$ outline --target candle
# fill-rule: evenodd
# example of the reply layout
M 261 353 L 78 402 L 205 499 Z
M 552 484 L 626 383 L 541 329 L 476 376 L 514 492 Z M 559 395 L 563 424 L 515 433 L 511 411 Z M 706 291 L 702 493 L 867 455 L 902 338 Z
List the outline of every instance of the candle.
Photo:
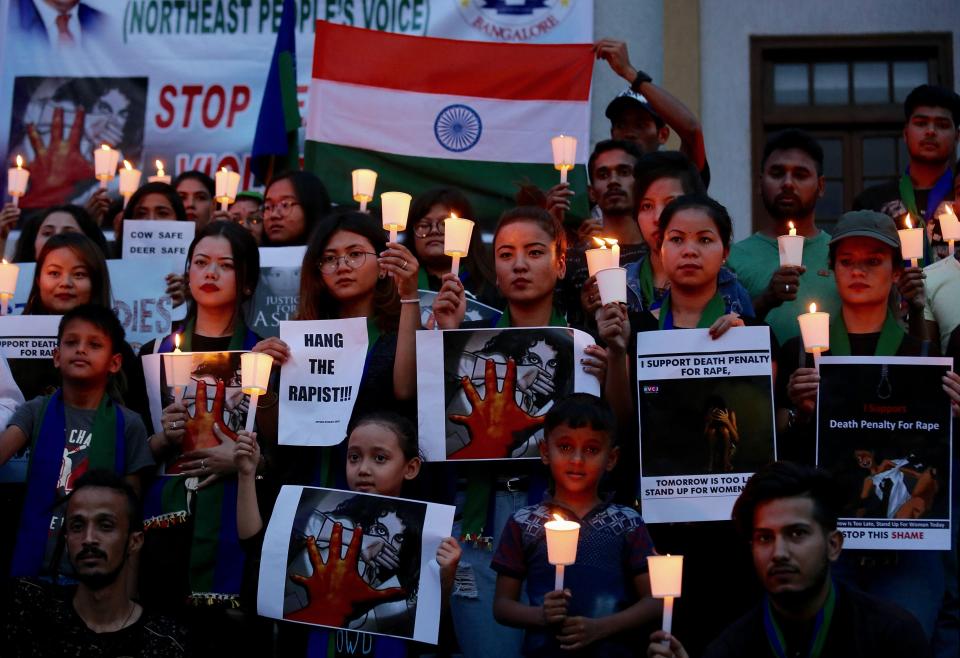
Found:
M 904 221 L 905 228 L 898 231 L 901 243 L 901 250 L 903 258 L 910 261 L 912 267 L 917 267 L 919 258 L 923 258 L 923 245 L 924 229 L 921 227 L 917 228 L 913 228 L 911 219 L 908 212 Z
M 954 244 L 956 240 L 960 240 L 960 223 L 949 201 L 944 204 L 944 210 L 938 217 L 940 224 L 942 238 L 948 242 L 949 250 L 949 256 L 953 256 L 954 252 Z
M 273 359 L 270 355 L 263 353 L 249 352 L 241 355 L 241 381 L 242 391 L 250 395 L 250 399 L 248 407 L 245 428 L 249 432 L 253 432 L 258 400 L 259 396 L 267 391 Z
M 555 169 L 561 171 L 561 183 L 567 183 L 567 172 L 574 167 L 576 156 L 577 138 L 570 136 L 561 135 L 551 138 L 551 144 Z
M 777 237 L 781 267 L 801 267 L 804 242 L 804 236 L 798 236 L 793 222 L 788 222 L 789 231 L 788 235 L 782 235 Z
M 665 556 L 649 556 L 647 559 L 652 597 L 664 599 L 663 624 L 661 629 L 670 634 L 672 627 L 672 622 L 674 598 L 681 597 L 683 556 L 663 555 Z
M 548 562 L 556 566 L 555 577 L 555 590 L 563 590 L 564 566 L 575 564 L 579 535 L 580 523 L 566 520 L 554 513 L 554 520 L 544 523 L 546 535 Z
M 174 390 L 174 398 L 177 403 L 181 403 L 184 391 L 191 381 L 193 353 L 181 352 L 181 334 L 177 333 L 174 338 L 175 348 L 172 353 L 163 355 L 164 359 L 165 374 L 168 385 L 172 386 Z
M 107 144 L 102 144 L 100 149 L 94 151 L 95 178 L 100 181 L 100 189 L 106 189 L 108 182 L 114 178 L 117 168 L 119 160 L 119 152 L 110 148 Z
M 610 259 L 612 267 L 619 267 L 620 263 L 620 248 L 616 239 L 606 238 L 607 244 L 611 245 L 611 254 Z
M 228 208 L 229 204 L 233 203 L 236 197 L 240 180 L 240 174 L 232 171 L 226 167 L 222 167 L 215 175 L 215 200 L 220 203 L 220 209 L 225 212 Z
M 614 268 L 619 266 L 619 261 L 620 249 L 616 239 L 593 237 L 593 239 L 598 246 L 595 248 L 586 250 L 586 256 L 589 276 L 594 276 L 599 270 L 609 268 Z M 608 249 L 608 243 L 613 247 Z
M 829 332 L 829 313 L 817 311 L 816 303 L 810 303 L 809 312 L 798 317 L 802 339 L 806 352 L 814 354 L 815 368 L 819 369 L 819 360 L 821 352 L 829 350 L 830 343 Z
M 124 199 L 124 206 L 125 208 L 129 199 L 135 192 L 139 185 L 141 174 L 139 170 L 133 169 L 128 160 L 123 160 L 123 167 L 120 171 L 119 180 L 119 191 Z
M 396 242 L 398 231 L 404 230 L 406 226 L 412 197 L 408 193 L 392 191 L 394 192 L 385 192 L 381 194 L 382 213 L 382 221 L 384 230 L 390 231 L 390 242 Z
M 13 298 L 16 288 L 19 271 L 20 267 L 15 264 L 9 263 L 4 258 L 0 264 L 0 315 L 6 315 L 8 311 L 7 307 L 9 301 Z
M 170 185 L 172 180 L 171 176 L 165 174 L 163 162 L 158 159 L 155 161 L 156 169 L 156 175 L 148 177 L 148 182 L 160 182 Z
M 18 206 L 19 198 L 25 194 L 30 172 L 22 167 L 23 160 L 21 155 L 16 155 L 16 167 L 8 169 L 8 192 L 11 197 L 14 206 Z
M 600 269 L 595 273 L 601 304 L 605 305 L 611 303 L 626 303 L 626 269 L 618 267 Z
M 451 216 L 444 219 L 444 253 L 452 258 L 451 272 L 456 276 L 459 272 L 459 265 L 461 257 L 467 256 L 474 223 L 470 219 L 459 218 L 452 212 Z
M 367 212 L 367 205 L 373 198 L 374 191 L 378 175 L 375 171 L 368 169 L 357 169 L 352 171 L 353 199 L 360 203 L 360 212 Z

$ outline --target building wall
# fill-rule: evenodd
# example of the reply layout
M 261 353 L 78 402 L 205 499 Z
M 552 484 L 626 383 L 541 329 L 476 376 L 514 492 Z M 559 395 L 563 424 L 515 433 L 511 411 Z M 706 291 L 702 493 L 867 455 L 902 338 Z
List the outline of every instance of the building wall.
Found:
M 782 0 L 700 0 L 700 102 L 707 152 L 712 174 L 710 193 L 727 206 L 735 222 L 735 239 L 743 238 L 750 234 L 751 178 L 759 164 L 751 162 L 749 39 L 755 35 L 799 35 L 872 34 L 941 31 L 953 31 L 954 75 L 960 75 L 960 2 L 953 0 L 807 0 L 789 2 Z

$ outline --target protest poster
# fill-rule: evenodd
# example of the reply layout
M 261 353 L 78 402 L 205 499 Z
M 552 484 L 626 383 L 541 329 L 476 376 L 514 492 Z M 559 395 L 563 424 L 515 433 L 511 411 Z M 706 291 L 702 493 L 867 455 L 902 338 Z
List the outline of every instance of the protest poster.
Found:
M 290 348 L 290 359 L 282 366 L 280 375 L 279 444 L 307 446 L 326 446 L 338 444 L 344 439 L 362 378 L 368 346 L 367 322 L 365 317 L 333 320 L 299 321 L 280 321 L 280 337 Z
M 125 259 L 136 258 L 149 258 L 154 264 L 161 258 L 169 258 L 171 262 L 168 272 L 183 272 L 189 247 L 194 238 L 196 225 L 193 221 L 159 220 L 138 220 L 126 219 L 123 221 L 122 250 L 121 258 Z
M 293 318 L 298 308 L 301 265 L 306 251 L 305 245 L 291 247 L 263 247 L 259 248 L 260 264 L 260 273 L 257 287 L 247 313 L 247 326 L 261 337 L 276 337 L 279 333 L 279 323 Z
M 49 383 L 58 381 L 59 376 L 53 364 L 52 355 L 57 343 L 57 334 L 61 316 L 41 315 L 37 316 L 0 316 L 0 354 L 6 360 L 13 378 L 22 395 L 21 402 L 51 392 L 47 390 Z M 12 456 L 0 469 L 0 482 L 25 482 L 29 460 L 29 447 L 25 447 L 22 451 Z
M 770 335 L 768 327 L 736 327 L 714 340 L 706 329 L 663 332 L 642 332 L 637 334 L 637 373 L 641 475 L 640 494 L 645 521 L 654 523 L 727 520 L 744 484 L 757 469 L 775 459 L 775 433 Z
M 502 311 L 482 303 L 473 297 L 471 293 L 466 292 L 466 309 L 463 322 L 478 322 L 490 327 L 494 326 L 502 315 Z M 433 315 L 433 304 L 439 292 L 430 290 L 420 289 L 418 293 L 421 312 L 421 325 L 425 327 L 429 325 Z
M 241 351 L 183 353 L 191 355 L 190 382 L 183 392 L 182 404 L 186 407 L 188 416 L 180 452 L 171 456 L 164 466 L 165 475 L 181 474 L 187 461 L 182 456 L 194 450 L 215 448 L 228 441 L 236 441 L 238 429 L 244 429 L 250 398 L 241 390 Z M 147 392 L 154 433 L 163 431 L 161 424 L 162 410 L 174 401 L 174 389 L 167 382 L 163 359 L 169 354 L 149 354 L 142 357 Z
M 432 644 L 437 644 L 441 606 L 439 567 L 435 558 L 440 542 L 451 534 L 455 507 L 391 497 L 340 490 L 284 485 L 277 499 L 263 542 L 258 591 L 258 614 L 271 618 L 409 639 Z
M 817 409 L 817 464 L 832 473 L 843 488 L 846 502 L 837 526 L 844 534 L 844 548 L 871 549 L 946 550 L 951 549 L 952 421 L 950 402 L 942 388 L 942 377 L 953 367 L 951 358 L 915 357 L 821 357 Z
M 538 328 L 471 329 L 417 332 L 417 391 L 420 450 L 427 461 L 539 458 L 542 418 L 556 402 L 574 392 L 600 393 L 600 385 L 595 377 L 584 372 L 580 363 L 587 345 L 595 344 L 589 334 L 571 328 L 542 327 Z M 513 397 L 514 403 L 500 403 Z

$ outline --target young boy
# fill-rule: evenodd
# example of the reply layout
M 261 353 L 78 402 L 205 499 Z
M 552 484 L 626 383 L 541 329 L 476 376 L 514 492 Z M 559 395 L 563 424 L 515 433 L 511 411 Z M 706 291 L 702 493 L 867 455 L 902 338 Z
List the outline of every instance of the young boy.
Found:
M 54 364 L 61 373 L 62 387 L 51 395 L 34 398 L 17 409 L 0 438 L 0 465 L 29 444 L 31 451 L 26 500 L 21 516 L 12 566 L 12 576 L 51 576 L 70 571 L 59 541 L 63 512 L 62 498 L 71 491 L 76 480 L 91 468 L 107 468 L 124 475 L 134 488 L 139 492 L 139 472 L 152 466 L 154 462 L 148 446 L 146 429 L 138 415 L 112 400 L 106 392 L 111 376 L 121 370 L 121 347 L 125 338 L 123 328 L 110 309 L 91 304 L 79 306 L 65 314 L 59 324 L 57 346 L 53 353 Z
M 630 508 L 602 501 L 598 491 L 601 477 L 615 466 L 620 450 L 612 444 L 615 431 L 613 414 L 605 403 L 590 394 L 574 394 L 554 406 L 546 415 L 541 459 L 550 469 L 555 488 L 553 496 L 540 505 L 526 507 L 516 512 L 507 524 L 492 563 L 497 579 L 494 615 L 499 623 L 525 628 L 524 655 L 533 656 L 570 655 L 634 656 L 636 648 L 630 644 L 630 632 L 660 614 L 660 604 L 651 598 L 646 558 L 654 553 L 652 542 L 640 514 Z M 564 589 L 553 591 L 555 568 L 548 563 L 544 525 L 556 515 L 581 523 L 576 564 L 566 567 Z M 521 587 L 525 580 L 530 606 L 520 602 Z

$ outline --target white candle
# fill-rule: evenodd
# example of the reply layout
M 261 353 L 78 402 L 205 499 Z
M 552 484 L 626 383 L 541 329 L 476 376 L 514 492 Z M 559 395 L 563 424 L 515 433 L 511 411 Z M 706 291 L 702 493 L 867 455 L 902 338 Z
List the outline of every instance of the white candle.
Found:
M 0 264 L 0 315 L 6 315 L 8 310 L 7 308 L 9 300 L 13 298 L 16 288 L 19 271 L 20 267 L 15 264 L 9 263 L 4 258 Z
M 174 336 L 175 346 L 174 352 L 164 355 L 164 364 L 167 383 L 174 388 L 174 398 L 177 403 L 182 403 L 184 390 L 191 382 L 193 353 L 180 351 L 181 333 Z
M 451 216 L 444 219 L 444 253 L 452 258 L 451 272 L 458 276 L 460 259 L 468 255 L 470 241 L 474 224 L 470 219 L 459 218 L 451 212 Z
M 100 181 L 100 189 L 106 189 L 108 182 L 114 178 L 119 161 L 119 152 L 110 148 L 107 144 L 102 144 L 100 149 L 94 150 L 95 178 Z
M 120 170 L 119 179 L 119 191 L 124 200 L 124 208 L 130 198 L 136 191 L 139 185 L 141 175 L 141 171 L 133 168 L 129 161 L 125 160 L 123 162 L 124 167 Z
M 594 237 L 593 239 L 598 246 L 593 249 L 589 249 L 585 251 L 587 262 L 589 276 L 594 276 L 599 270 L 609 268 L 619 267 L 619 261 L 620 249 L 616 240 L 606 238 Z M 612 248 L 608 249 L 608 243 L 612 245 Z
M 8 169 L 8 192 L 12 199 L 13 206 L 17 206 L 19 202 L 19 198 L 25 194 L 30 173 L 28 170 L 23 168 L 23 159 L 21 155 L 16 155 L 16 167 Z
M 160 182 L 170 185 L 172 180 L 171 176 L 165 174 L 163 161 L 157 159 L 155 163 L 157 171 L 155 175 L 148 177 L 148 182 Z
M 570 136 L 561 135 L 551 138 L 551 144 L 555 169 L 561 171 L 561 183 L 567 182 L 567 172 L 574 167 L 576 156 L 577 138 Z
M 672 619 L 674 598 L 681 596 L 682 584 L 682 572 L 683 556 L 664 555 L 647 557 L 652 597 L 664 599 L 664 606 L 662 630 L 668 633 L 672 631 Z
M 236 197 L 240 180 L 240 174 L 232 171 L 226 167 L 222 167 L 215 175 L 215 200 L 220 203 L 222 212 L 228 209 L 229 204 L 233 203 Z
M 627 303 L 626 292 L 626 268 L 614 267 L 612 268 L 605 268 L 596 272 L 596 279 L 602 305 L 613 303 Z
M 901 243 L 901 250 L 903 258 L 911 261 L 911 267 L 917 267 L 919 259 L 923 257 L 923 245 L 924 229 L 921 227 L 913 228 L 911 219 L 908 212 L 904 222 L 906 228 L 898 230 Z
M 250 395 L 245 427 L 246 431 L 253 432 L 259 395 L 266 393 L 269 382 L 269 378 L 273 360 L 272 356 L 264 353 L 249 352 L 241 355 L 241 383 L 243 392 Z
M 579 536 L 580 524 L 572 521 L 566 520 L 554 513 L 554 520 L 544 523 L 546 535 L 548 562 L 556 566 L 555 579 L 555 590 L 563 590 L 564 567 L 575 563 Z
M 406 226 L 412 197 L 408 193 L 392 191 L 381 193 L 382 217 L 382 223 L 384 230 L 390 231 L 390 242 L 397 242 L 397 232 L 404 230 Z
M 940 224 L 942 238 L 948 242 L 949 248 L 949 256 L 952 257 L 954 253 L 954 242 L 960 239 L 960 221 L 954 212 L 951 202 L 944 203 L 944 211 L 938 217 Z
M 353 199 L 360 203 L 360 212 L 366 212 L 368 202 L 372 202 L 378 173 L 369 169 L 357 169 L 352 171 Z
M 798 235 L 792 220 L 789 224 L 789 234 L 778 236 L 778 245 L 781 267 L 798 267 L 802 266 L 802 258 L 804 243 L 804 237 Z
M 830 347 L 829 328 L 829 313 L 817 311 L 816 303 L 810 303 L 809 312 L 798 316 L 802 339 L 806 352 L 813 354 L 815 367 L 819 368 L 819 360 L 821 352 L 828 351 Z

